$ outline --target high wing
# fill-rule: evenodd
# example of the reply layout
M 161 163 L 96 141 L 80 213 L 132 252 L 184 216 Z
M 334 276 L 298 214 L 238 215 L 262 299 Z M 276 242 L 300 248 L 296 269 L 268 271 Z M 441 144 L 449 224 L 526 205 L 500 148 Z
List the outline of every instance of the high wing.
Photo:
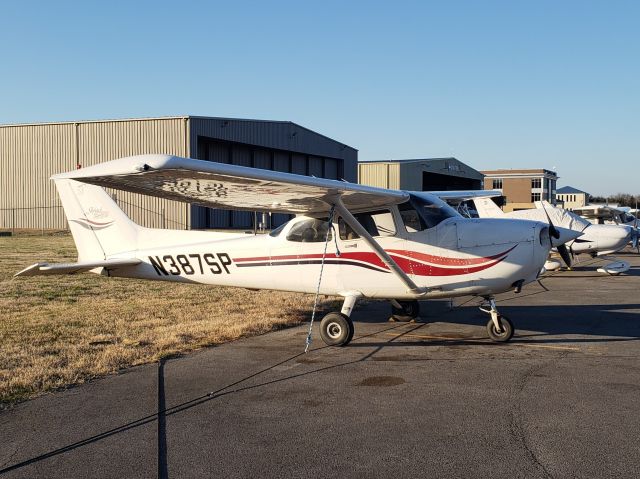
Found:
M 69 179 L 101 186 L 191 203 L 208 207 L 254 211 L 265 211 L 313 215 L 327 215 L 333 208 L 370 247 L 395 275 L 416 295 L 426 294 L 426 288 L 418 287 L 410 277 L 404 272 L 350 212 L 402 203 L 409 199 L 409 194 L 405 192 L 298 175 L 165 155 L 140 155 L 116 160 L 54 176 L 54 180 Z
M 344 206 L 353 211 L 364 208 L 387 206 L 404 202 L 409 198 L 408 193 L 354 184 L 342 181 L 317 178 L 246 167 L 165 155 L 139 155 L 120 159 L 54 176 L 53 180 L 65 178 L 111 188 L 191 203 L 203 206 L 227 209 L 317 215 L 328 213 L 336 197 L 340 197 Z

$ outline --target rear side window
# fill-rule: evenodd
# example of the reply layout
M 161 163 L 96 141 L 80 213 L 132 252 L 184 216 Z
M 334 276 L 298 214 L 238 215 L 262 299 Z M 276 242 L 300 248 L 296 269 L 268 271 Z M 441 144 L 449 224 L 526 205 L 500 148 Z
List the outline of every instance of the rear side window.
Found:
M 396 232 L 393 216 L 389 210 L 381 210 L 372 212 L 360 213 L 354 215 L 358 221 L 367 231 L 371 236 L 376 237 L 394 236 Z M 339 218 L 338 225 L 340 238 L 344 240 L 356 239 L 360 236 L 345 222 L 343 218 Z
M 329 224 L 326 220 L 314 219 L 309 219 L 307 220 L 301 221 L 292 226 L 287 236 L 287 240 L 295 242 L 324 242 L 327 238 L 327 231 L 329 230 L 328 240 L 332 240 L 332 234 L 329 228 Z

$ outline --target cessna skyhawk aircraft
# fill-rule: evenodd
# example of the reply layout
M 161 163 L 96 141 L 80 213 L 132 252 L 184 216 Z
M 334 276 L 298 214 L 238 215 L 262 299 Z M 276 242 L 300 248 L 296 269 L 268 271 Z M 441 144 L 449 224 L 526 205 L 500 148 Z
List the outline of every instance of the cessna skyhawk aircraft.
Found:
M 585 219 L 570 211 L 555 207 L 547 202 L 537 202 L 538 208 L 505 213 L 488 197 L 477 198 L 472 199 L 480 218 L 513 218 L 542 221 L 583 233 L 580 238 L 569 240 L 566 245 L 558 246 L 558 250 L 567 265 L 571 265 L 571 256 L 585 253 L 594 256 L 602 256 L 614 253 L 622 249 L 631 241 L 636 248 L 638 243 L 638 234 L 632 227 L 625 225 L 609 225 L 593 224 Z M 602 271 L 612 274 L 618 274 L 629 269 L 629 263 L 620 261 L 610 264 L 611 268 L 604 267 Z
M 620 208 L 608 206 L 596 205 L 587 205 L 583 207 L 573 209 L 574 213 L 579 215 L 594 224 L 605 224 L 628 225 L 637 228 L 638 219 L 632 212 L 631 208 Z
M 341 311 L 328 313 L 320 322 L 321 337 L 328 345 L 347 345 L 355 332 L 350 316 L 359 297 L 390 299 L 396 317 L 406 320 L 418 316 L 418 299 L 447 298 L 465 295 L 483 296 L 488 302 L 483 310 L 491 316 L 486 328 L 492 341 L 508 341 L 513 335 L 513 324 L 497 310 L 493 296 L 536 280 L 551 248 L 550 237 L 568 233 L 538 221 L 465 219 L 435 195 L 383 189 L 349 183 L 165 155 L 146 155 L 124 158 L 53 176 L 78 250 L 78 262 L 70 264 L 37 263 L 16 274 L 21 276 L 74 273 L 88 271 L 102 275 L 333 295 L 345 298 Z M 297 214 L 295 218 L 266 235 L 149 229 L 137 225 L 127 217 L 102 187 L 107 187 L 218 208 Z M 568 232 L 574 238 L 580 233 Z

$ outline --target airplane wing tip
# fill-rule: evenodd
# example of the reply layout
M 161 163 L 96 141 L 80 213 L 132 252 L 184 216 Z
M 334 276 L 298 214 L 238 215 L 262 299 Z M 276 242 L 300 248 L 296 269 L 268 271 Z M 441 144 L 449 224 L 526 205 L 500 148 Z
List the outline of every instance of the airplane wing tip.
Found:
M 20 276 L 32 276 L 37 275 L 40 270 L 41 266 L 42 267 L 48 266 L 48 263 L 44 262 L 40 262 L 31 265 L 19 271 L 13 275 L 14 278 Z
M 80 167 L 74 170 L 69 171 L 50 176 L 50 179 L 54 180 L 65 179 L 72 179 L 81 180 L 85 178 L 108 175 L 134 174 L 152 169 L 158 169 L 167 168 L 177 163 L 179 164 L 188 159 L 173 155 L 163 154 L 144 154 L 129 156 L 85 167 Z

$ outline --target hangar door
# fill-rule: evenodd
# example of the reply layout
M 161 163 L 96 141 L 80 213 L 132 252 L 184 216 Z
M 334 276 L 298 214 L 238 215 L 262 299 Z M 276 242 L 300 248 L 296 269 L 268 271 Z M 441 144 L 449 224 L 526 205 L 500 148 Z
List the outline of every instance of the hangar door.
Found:
M 283 150 L 270 149 L 258 146 L 232 142 L 199 136 L 198 141 L 198 159 L 283 172 L 333 179 L 340 179 L 343 175 L 343 163 L 341 159 L 321 157 L 303 153 Z M 253 229 L 256 218 L 259 223 L 263 220 L 260 212 L 256 215 L 251 212 L 230 211 L 196 206 L 191 207 L 191 224 L 194 229 L 230 228 L 235 229 Z M 286 222 L 292 216 L 284 214 L 274 214 L 267 218 L 267 228 L 274 228 Z
M 422 176 L 422 191 L 441 191 L 464 190 L 478 190 L 482 189 L 480 180 L 436 173 L 427 172 L 423 171 Z

